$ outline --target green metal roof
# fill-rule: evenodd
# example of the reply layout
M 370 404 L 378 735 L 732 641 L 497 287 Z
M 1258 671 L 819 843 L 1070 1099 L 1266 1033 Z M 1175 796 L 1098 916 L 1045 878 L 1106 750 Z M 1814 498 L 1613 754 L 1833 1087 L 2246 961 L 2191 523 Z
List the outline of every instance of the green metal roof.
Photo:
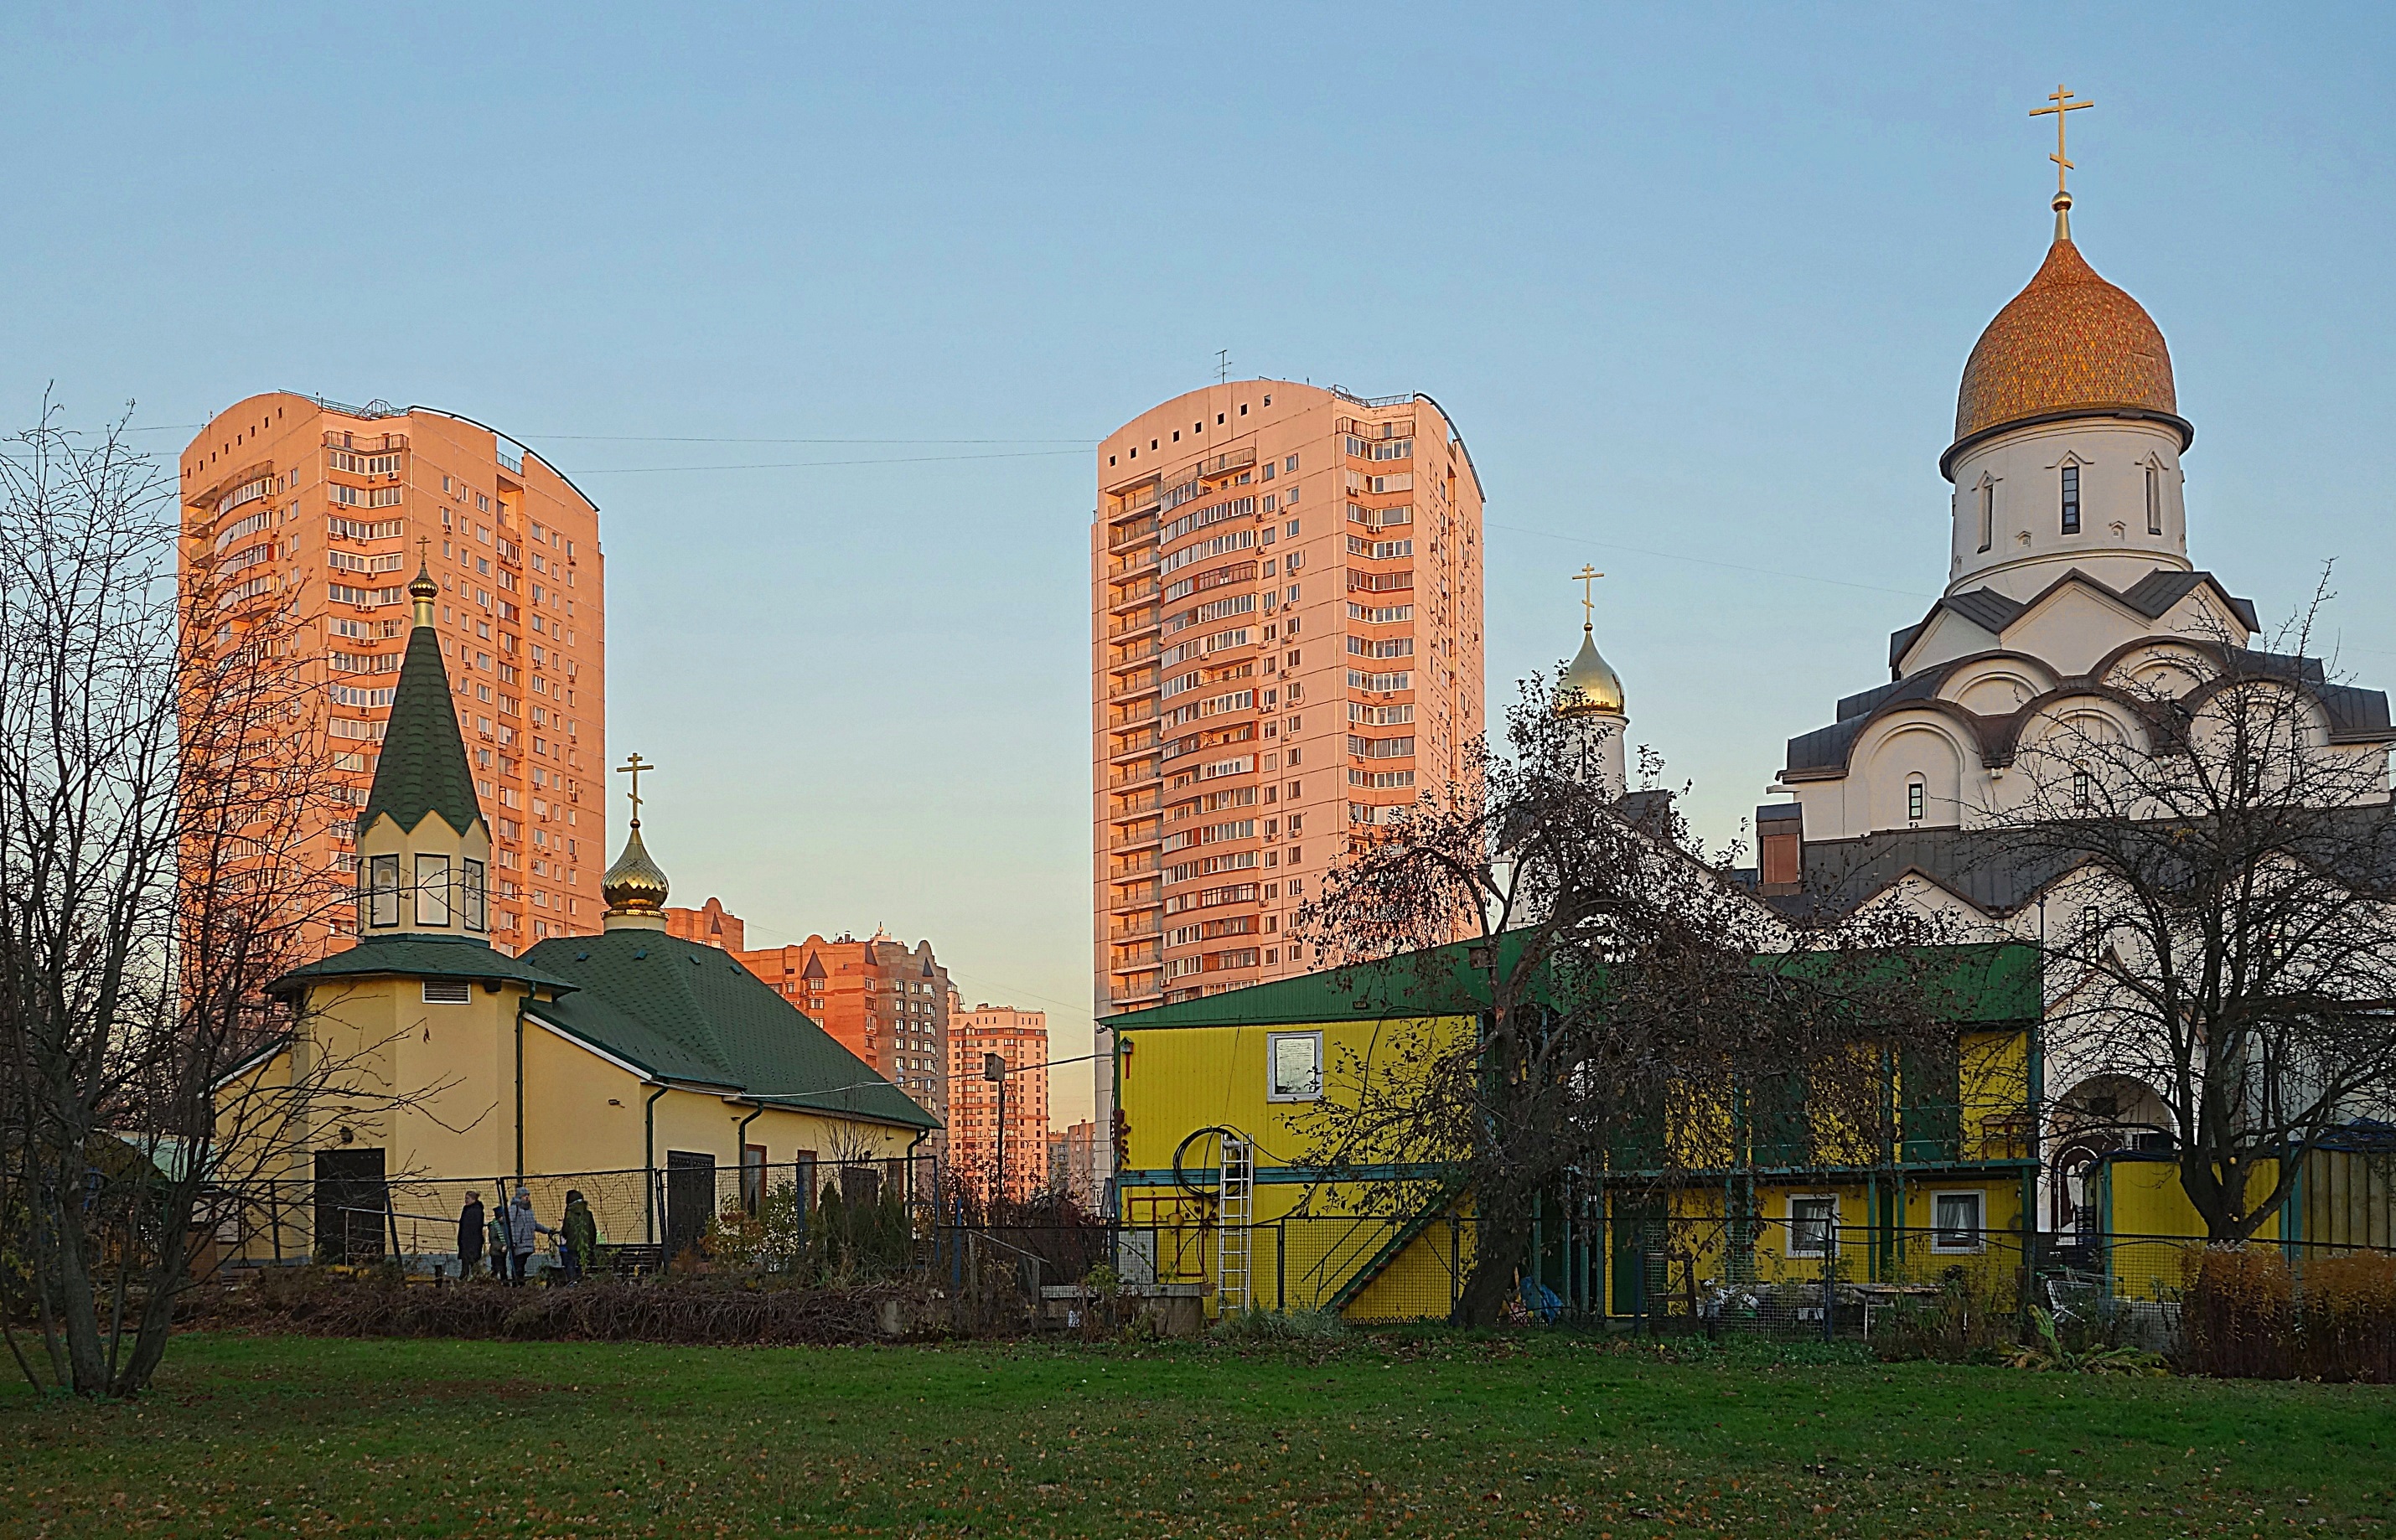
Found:
M 419 828 L 427 813 L 437 813 L 461 836 L 482 816 L 436 635 L 432 627 L 419 625 L 411 630 L 370 794 L 357 824 L 362 832 L 388 812 L 405 831 Z
M 938 1121 L 726 952 L 652 930 L 621 929 L 596 936 L 553 937 L 534 945 L 522 961 L 571 982 L 577 992 L 530 1008 L 540 1020 L 658 1078 L 720 1087 L 747 1098 L 925 1129 L 938 1126 Z
M 475 936 L 403 933 L 366 937 L 355 946 L 285 974 L 269 986 L 270 994 L 287 997 L 311 982 L 339 977 L 391 976 L 509 980 L 561 991 L 575 989 L 579 985 L 532 965 L 526 959 L 507 956 Z
M 1488 995 L 1484 976 L 1468 964 L 1471 942 L 1461 942 L 1351 968 L 1328 970 L 1248 987 L 1209 997 L 1103 1017 L 1099 1025 L 1124 1031 L 1231 1026 L 1266 1026 L 1327 1021 L 1474 1014 L 1486 1007 Z M 1952 1018 L 1962 1025 L 2000 1026 L 2036 1020 L 2043 1013 L 2042 975 L 2035 948 L 2007 941 L 1936 949 L 1950 963 L 1931 979 L 1928 987 Z M 1500 968 L 1513 967 L 1528 937 L 1519 931 L 1498 937 Z M 1801 975 L 1828 960 L 1799 953 L 1785 962 Z

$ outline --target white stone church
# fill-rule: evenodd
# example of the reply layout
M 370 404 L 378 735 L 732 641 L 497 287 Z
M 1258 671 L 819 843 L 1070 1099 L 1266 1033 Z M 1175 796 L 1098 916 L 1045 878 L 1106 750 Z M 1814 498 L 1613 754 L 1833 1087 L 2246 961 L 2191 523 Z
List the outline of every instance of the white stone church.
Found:
M 2070 238 L 2069 192 L 2057 193 L 2054 241 L 2038 272 L 1984 330 L 1963 370 L 1953 439 L 1938 462 L 1952 488 L 1950 578 L 1941 599 L 1890 638 L 1887 681 L 1838 700 L 1830 724 L 1792 739 L 1772 790 L 1790 797 L 1757 809 L 1757 870 L 1737 874 L 1766 903 L 1790 918 L 1899 898 L 1945 909 L 1982 935 L 2042 938 L 2045 902 L 2073 873 L 2062 865 L 1990 860 L 1985 831 L 2018 810 L 2028 790 L 2022 766 L 2065 738 L 2145 745 L 2150 730 L 2136 703 L 2181 694 L 2172 682 L 2203 675 L 2186 661 L 2199 648 L 2238 648 L 2301 697 L 2309 741 L 2363 767 L 2360 801 L 2387 803 L 2390 719 L 2387 694 L 2332 682 L 2318 659 L 2269 655 L 2256 606 L 2190 559 L 2181 464 L 2196 431 L 2178 412 L 2171 360 L 2161 330 L 2137 300 L 2096 274 Z M 2043 1090 L 2063 1125 L 2059 1151 L 2040 1183 L 2047 1224 L 2061 1230 L 2076 1223 L 2074 1162 L 2171 1126 L 2153 1088 L 2060 1055 Z M 1588 722 L 1606 781 L 1621 790 L 1628 713 L 1622 684 L 1588 640 L 1558 684 L 1580 698 L 1559 709 Z M 2070 1121 L 2076 1109 L 2087 1122 L 2076 1152 Z

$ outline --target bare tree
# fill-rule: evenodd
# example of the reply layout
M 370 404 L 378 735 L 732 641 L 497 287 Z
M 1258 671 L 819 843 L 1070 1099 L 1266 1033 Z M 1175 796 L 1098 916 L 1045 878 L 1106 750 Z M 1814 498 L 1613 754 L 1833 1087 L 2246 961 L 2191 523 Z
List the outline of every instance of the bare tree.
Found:
M 2326 574 L 2309 604 L 2258 648 L 2221 625 L 2143 645 L 2029 733 L 2005 782 L 2011 800 L 1989 814 L 2006 856 L 2052 872 L 2044 930 L 2051 1060 L 2071 1083 L 2134 1081 L 2149 1088 L 2165 1110 L 2156 1129 L 2176 1149 L 2180 1185 L 2215 1241 L 2243 1241 L 2289 1197 L 2307 1156 L 2361 1118 L 2387 1119 L 2396 1090 L 2396 815 L 2391 815 L 2385 699 L 2341 684 L 2310 653 L 2328 593 Z M 2057 1110 L 2081 1132 L 2121 1116 L 2068 1104 Z
M 1589 726 L 1559 715 L 1547 685 L 1535 678 L 1509 714 L 1503 750 L 1475 745 L 1469 774 L 1392 823 L 1367 825 L 1299 918 L 1299 933 L 1341 965 L 1349 983 L 1385 1001 L 1382 1041 L 1327 1067 L 1324 1093 L 1307 1115 L 1311 1159 L 1331 1182 L 1367 1165 L 1390 1177 L 1362 1186 L 1371 1202 L 1403 1213 L 1469 1201 L 1481 1237 L 1457 1314 L 1471 1323 L 1495 1320 L 1524 1259 L 1536 1203 L 1571 1180 L 1604 1177 L 1669 1188 L 1676 1173 L 1750 1163 L 1757 1145 L 1746 1107 L 1800 1100 L 1829 1160 L 1870 1162 L 1886 1142 L 1882 1054 L 1952 1047 L 1953 1029 L 1938 1016 L 1919 949 L 1944 936 L 1939 920 L 1895 906 L 1790 919 L 1726 879 L 1653 786 L 1620 797 L 1593 775 Z
M 277 590 L 270 536 L 233 550 L 212 538 L 217 509 L 195 510 L 188 531 L 172 476 L 126 444 L 120 424 L 93 438 L 71 431 L 46 399 L 41 420 L 0 449 L 0 1227 L 9 1264 L 0 1323 L 33 1316 L 40 1345 L 30 1358 L 12 1325 L 7 1344 L 28 1379 L 89 1395 L 129 1395 L 147 1386 L 167 1345 L 174 1307 L 210 1233 L 261 1174 L 284 1170 L 306 1129 L 311 1091 L 341 1069 L 321 1061 L 302 1072 L 262 1073 L 291 1027 L 262 988 L 325 936 L 345 881 L 301 860 L 300 839 L 323 822 L 326 778 L 305 692 L 304 648 Z

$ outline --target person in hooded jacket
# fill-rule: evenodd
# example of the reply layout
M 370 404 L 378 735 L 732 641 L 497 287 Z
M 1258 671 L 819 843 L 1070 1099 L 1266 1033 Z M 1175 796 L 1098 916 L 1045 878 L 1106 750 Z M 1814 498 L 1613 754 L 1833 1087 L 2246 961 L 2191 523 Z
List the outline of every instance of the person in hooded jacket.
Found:
M 461 1281 L 473 1275 L 480 1264 L 485 1249 L 486 1215 L 478 1192 L 470 1191 L 459 1216 L 457 1234 L 458 1274 Z
M 513 1200 L 503 1213 L 508 1237 L 512 1283 L 520 1284 L 525 1281 L 539 1236 L 544 1234 L 556 1236 L 555 1229 L 538 1223 L 528 1188 L 520 1182 L 515 1190 Z
M 594 1262 L 598 1238 L 594 1216 L 580 1190 L 568 1190 L 566 1199 L 566 1207 L 561 1228 L 561 1246 L 566 1280 L 569 1283 L 579 1282 Z

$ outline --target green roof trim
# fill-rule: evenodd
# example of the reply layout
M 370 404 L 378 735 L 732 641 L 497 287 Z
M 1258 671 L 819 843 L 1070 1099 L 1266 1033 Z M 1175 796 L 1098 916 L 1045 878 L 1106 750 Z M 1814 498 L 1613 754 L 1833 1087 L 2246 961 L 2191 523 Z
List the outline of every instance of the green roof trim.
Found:
M 724 950 L 645 929 L 622 929 L 592 936 L 551 937 L 527 949 L 524 962 L 568 981 L 576 993 L 532 1006 L 529 1013 L 554 1029 L 659 1079 L 719 1088 L 740 1098 L 927 1130 L 940 1126 L 938 1120 Z
M 1478 942 L 1458 942 L 1379 962 L 1312 973 L 1187 1002 L 1100 1017 L 1098 1025 L 1120 1032 L 1207 1027 L 1291 1025 L 1343 1019 L 1382 1019 L 1472 1014 L 1487 1007 L 1488 996 L 1482 975 L 1470 966 L 1470 951 Z M 1999 1027 L 2029 1023 L 2043 1015 L 2043 975 L 2037 949 L 2025 942 L 1994 942 L 1929 949 L 1932 955 L 1950 960 L 1928 983 L 1948 1015 L 1961 1026 Z M 1516 931 L 1498 937 L 1500 968 L 1511 968 L 1519 960 L 1528 937 Z M 1827 960 L 1803 955 L 1786 960 L 1801 975 Z M 1768 955 L 1756 960 L 1763 966 L 1775 962 Z
M 353 947 L 282 975 L 267 988 L 270 995 L 289 996 L 313 982 L 345 977 L 404 976 L 512 981 L 542 989 L 567 991 L 579 986 L 534 965 L 526 959 L 508 956 L 478 938 L 446 935 L 402 933 L 366 937 Z
M 386 813 L 405 830 L 413 831 L 429 813 L 436 813 L 461 836 L 482 816 L 436 635 L 432 627 L 419 625 L 410 633 L 369 797 L 357 823 L 363 832 Z

